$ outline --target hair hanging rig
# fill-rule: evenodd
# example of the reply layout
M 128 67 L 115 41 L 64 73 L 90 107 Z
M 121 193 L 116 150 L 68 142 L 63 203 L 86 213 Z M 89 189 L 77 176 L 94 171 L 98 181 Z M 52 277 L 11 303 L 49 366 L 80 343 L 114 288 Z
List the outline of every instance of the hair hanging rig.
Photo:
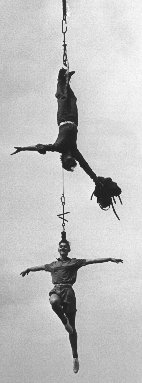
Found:
M 62 218 L 62 229 L 63 229 L 61 233 L 61 238 L 62 240 L 66 240 L 65 222 L 69 222 L 68 221 L 65 217 L 65 215 L 69 214 L 71 212 L 65 212 L 65 201 L 64 186 L 64 171 L 62 167 L 62 171 L 63 185 L 63 192 L 61 197 L 62 209 L 62 213 L 57 215 L 61 220 Z

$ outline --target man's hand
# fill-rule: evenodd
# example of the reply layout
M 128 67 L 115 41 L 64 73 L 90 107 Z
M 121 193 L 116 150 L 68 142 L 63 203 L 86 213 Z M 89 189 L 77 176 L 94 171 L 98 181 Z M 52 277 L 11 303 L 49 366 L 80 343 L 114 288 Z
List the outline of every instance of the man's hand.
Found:
M 123 263 L 123 260 L 122 259 L 118 259 L 113 258 L 109 259 L 112 260 L 110 261 L 118 264 L 119 263 Z
M 12 155 L 16 154 L 23 150 L 22 147 L 13 147 L 17 150 L 10 154 Z
M 27 269 L 19 274 L 22 275 L 23 278 L 26 274 L 28 275 L 30 271 L 30 269 Z
M 36 148 L 35 151 L 36 149 L 39 153 L 44 155 L 45 153 L 46 155 L 46 145 L 40 144 L 38 144 L 34 147 Z

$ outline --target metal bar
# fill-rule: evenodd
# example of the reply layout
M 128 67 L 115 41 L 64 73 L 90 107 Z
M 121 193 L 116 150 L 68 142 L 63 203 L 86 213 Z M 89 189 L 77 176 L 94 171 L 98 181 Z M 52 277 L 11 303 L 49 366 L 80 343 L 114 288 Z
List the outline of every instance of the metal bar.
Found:
M 63 215 L 63 214 L 58 214 L 57 216 L 59 217 Z M 71 212 L 65 212 L 64 211 L 64 215 L 69 213 Z

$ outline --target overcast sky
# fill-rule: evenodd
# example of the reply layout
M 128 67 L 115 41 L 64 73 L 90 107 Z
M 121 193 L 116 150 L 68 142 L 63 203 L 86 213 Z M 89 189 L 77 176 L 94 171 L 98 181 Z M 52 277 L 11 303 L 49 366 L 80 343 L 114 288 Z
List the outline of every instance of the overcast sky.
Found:
M 57 216 L 62 210 L 60 200 L 62 192 L 62 169 L 58 153 L 47 153 L 45 157 L 35 153 L 24 153 L 11 157 L 10 154 L 15 146 L 54 142 L 58 132 L 56 119 L 57 103 L 55 96 L 57 75 L 62 62 L 62 36 L 61 29 L 62 11 L 61 0 L 0 0 L 0 49 L 1 53 L 0 66 L 1 85 L 0 92 L 1 143 L 0 148 L 1 174 L 1 302 L 1 383 L 36 383 L 53 382 L 73 383 L 75 378 L 80 383 L 141 383 L 142 369 L 141 357 L 142 351 L 142 303 L 141 299 L 142 283 L 142 248 L 141 244 L 142 230 L 141 198 L 142 194 L 142 134 L 141 130 L 142 120 L 142 0 L 68 0 L 69 8 L 68 29 L 67 38 L 70 69 L 77 71 L 72 79 L 71 84 L 78 99 L 79 119 L 78 147 L 97 175 L 111 176 L 122 189 L 123 207 L 117 202 L 116 208 L 121 220 L 118 221 L 111 210 L 104 212 L 97 206 L 95 198 L 90 202 L 90 197 L 94 187 L 93 183 L 78 165 L 73 174 L 65 173 L 66 210 L 70 212 L 69 221 L 66 226 L 67 236 L 71 243 L 71 256 L 80 258 L 113 257 L 123 258 L 124 264 L 119 265 L 110 263 L 85 267 L 78 271 L 78 278 L 75 288 L 77 299 L 77 322 L 80 371 L 76 377 L 72 371 L 72 359 L 68 336 L 61 323 L 52 311 L 48 299 L 48 293 L 52 287 L 50 274 L 44 272 L 34 273 L 22 279 L 19 273 L 27 267 L 49 263 L 58 256 L 57 250 L 61 231 L 61 222 Z

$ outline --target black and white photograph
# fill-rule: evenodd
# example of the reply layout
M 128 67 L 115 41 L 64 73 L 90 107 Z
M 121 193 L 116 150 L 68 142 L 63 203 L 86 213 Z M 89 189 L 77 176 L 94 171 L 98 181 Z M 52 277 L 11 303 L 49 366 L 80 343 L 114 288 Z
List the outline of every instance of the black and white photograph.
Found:
M 142 286 L 142 204 L 141 200 L 142 192 L 142 1 L 136 0 L 0 0 L 0 109 L 1 131 L 0 158 L 1 165 L 0 232 L 0 259 L 1 263 L 0 274 L 1 307 L 0 312 L 0 379 L 1 383 L 72 383 L 76 381 L 80 383 L 142 383 L 142 302 L 141 298 Z

